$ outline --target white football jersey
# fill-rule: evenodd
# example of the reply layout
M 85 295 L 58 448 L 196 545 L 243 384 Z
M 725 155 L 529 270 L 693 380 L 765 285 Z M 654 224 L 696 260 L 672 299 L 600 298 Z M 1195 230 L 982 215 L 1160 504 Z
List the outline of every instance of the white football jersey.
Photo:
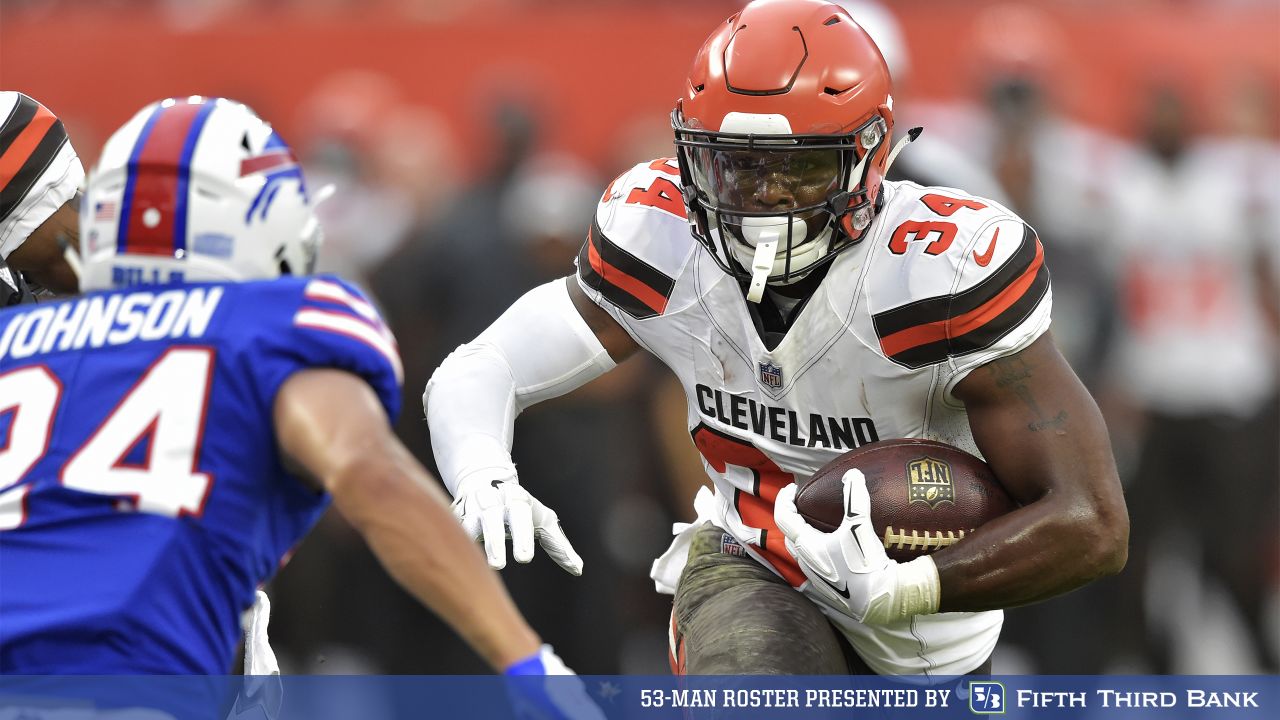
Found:
M 577 263 L 580 286 L 642 345 L 672 369 L 688 394 L 688 426 L 716 491 L 698 500 L 699 522 L 710 521 L 729 531 L 756 558 L 804 593 L 807 584 L 773 519 L 773 501 L 781 487 L 803 480 L 843 452 L 883 438 L 930 438 L 978 453 L 963 406 L 951 391 L 974 367 L 1023 349 L 1049 328 L 1051 296 L 1042 247 L 1034 232 L 1004 206 L 954 190 L 885 181 L 883 207 L 859 245 L 840 254 L 779 343 L 770 351 L 762 340 L 738 281 L 720 269 L 689 231 L 674 159 L 662 159 L 637 166 L 609 185 Z M 970 671 L 991 654 L 1002 624 L 1002 612 L 933 614 L 887 627 L 867 627 L 832 608 L 823 609 L 874 671 L 884 674 L 956 674 Z M 687 532 L 653 568 L 658 588 L 673 592 L 689 546 Z

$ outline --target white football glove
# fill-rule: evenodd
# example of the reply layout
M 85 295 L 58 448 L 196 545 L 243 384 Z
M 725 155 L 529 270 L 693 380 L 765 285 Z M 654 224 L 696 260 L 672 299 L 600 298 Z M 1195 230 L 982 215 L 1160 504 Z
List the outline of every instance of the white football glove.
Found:
M 501 476 L 479 473 L 467 477 L 458 488 L 451 507 L 469 536 L 484 543 L 488 564 L 497 570 L 506 566 L 506 538 L 511 537 L 512 555 L 517 562 L 527 563 L 532 560 L 535 540 L 554 561 L 574 576 L 582 575 L 583 561 L 571 545 L 560 526 L 557 514 L 535 498 L 519 484 L 514 474 L 504 472 Z
M 775 503 L 775 521 L 786 538 L 786 547 L 795 557 L 811 588 L 825 598 L 831 606 L 868 625 L 881 625 L 937 611 L 940 597 L 938 574 L 933 559 L 926 555 L 903 564 L 889 559 L 871 523 L 870 500 L 863 473 L 852 468 L 843 475 L 844 517 L 836 531 L 825 533 L 811 526 L 797 511 L 794 498 L 797 488 L 794 483 L 780 490 Z

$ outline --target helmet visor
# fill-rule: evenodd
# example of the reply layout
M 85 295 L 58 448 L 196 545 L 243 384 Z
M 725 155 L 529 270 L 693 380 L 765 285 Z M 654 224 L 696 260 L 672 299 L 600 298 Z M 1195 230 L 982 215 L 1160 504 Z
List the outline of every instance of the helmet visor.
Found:
M 798 146 L 769 148 L 758 145 L 752 148 L 721 147 L 697 147 L 692 149 L 692 173 L 694 182 L 712 210 L 738 215 L 770 215 L 818 208 L 824 206 L 830 194 L 838 188 L 842 176 L 844 151 L 836 149 L 808 149 Z

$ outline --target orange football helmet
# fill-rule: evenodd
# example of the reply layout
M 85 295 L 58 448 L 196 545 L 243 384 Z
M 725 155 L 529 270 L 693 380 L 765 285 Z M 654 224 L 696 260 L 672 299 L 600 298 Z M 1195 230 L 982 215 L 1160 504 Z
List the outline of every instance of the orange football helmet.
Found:
M 719 26 L 699 50 L 672 116 L 684 195 L 694 233 L 726 272 L 751 280 L 747 298 L 758 301 L 766 283 L 793 283 L 857 242 L 871 222 L 888 161 L 893 124 L 891 82 L 887 66 L 874 42 L 841 6 L 822 0 L 755 0 Z

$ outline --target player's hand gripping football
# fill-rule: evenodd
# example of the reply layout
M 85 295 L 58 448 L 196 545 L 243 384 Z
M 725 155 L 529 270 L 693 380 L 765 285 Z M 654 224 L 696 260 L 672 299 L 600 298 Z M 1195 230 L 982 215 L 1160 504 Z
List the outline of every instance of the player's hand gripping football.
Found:
M 582 574 L 583 562 L 569 542 L 560 525 L 557 514 L 534 497 L 520 485 L 514 474 L 505 474 L 499 477 L 478 473 L 466 479 L 458 489 L 452 507 L 465 532 L 474 539 L 483 540 L 489 566 L 500 570 L 506 566 L 506 538 L 511 538 L 512 554 L 516 562 L 527 563 L 532 560 L 535 540 L 554 561 L 571 574 L 577 576 Z
M 937 612 L 940 592 L 937 571 L 932 558 L 924 556 L 906 563 L 899 563 L 889 558 L 875 532 L 870 515 L 870 499 L 863 474 L 852 468 L 843 475 L 844 515 L 841 525 L 829 534 L 814 528 L 797 511 L 795 501 L 797 486 L 793 483 L 780 491 L 775 502 L 775 522 L 786 537 L 786 545 L 809 581 L 809 586 L 826 599 L 829 605 L 868 625 L 880 625 L 908 618 L 917 614 Z

